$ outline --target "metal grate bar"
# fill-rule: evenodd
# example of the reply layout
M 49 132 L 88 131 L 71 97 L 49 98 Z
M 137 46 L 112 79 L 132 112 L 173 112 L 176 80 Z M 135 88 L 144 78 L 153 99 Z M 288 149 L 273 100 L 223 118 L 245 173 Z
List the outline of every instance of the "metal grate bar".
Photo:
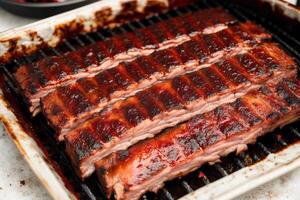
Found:
M 241 168 L 244 168 L 245 166 L 241 160 L 237 157 L 232 158 L 234 159 L 235 164 Z
M 48 57 L 44 51 L 40 49 L 39 51 L 38 49 L 38 53 L 45 59 L 48 59 Z
M 134 28 L 133 30 L 131 25 L 128 25 L 131 23 L 127 23 L 123 25 L 122 24 L 122 28 L 126 31 L 124 32 L 130 32 L 134 31 Z
M 171 193 L 165 188 L 162 189 L 162 190 L 165 196 L 168 200 L 174 200 L 174 199 Z
M 167 12 L 165 13 L 163 13 L 159 15 L 154 15 L 153 17 L 159 20 L 158 22 L 166 20 L 169 20 L 171 17 Z
M 87 194 L 89 196 L 90 200 L 96 200 L 96 198 L 93 193 L 87 185 L 83 184 L 81 185 L 83 189 Z
M 61 55 L 61 54 L 58 50 L 54 48 L 50 48 L 50 50 L 53 54 L 57 56 Z
M 86 45 L 78 36 L 76 37 L 75 38 L 76 42 L 82 47 L 84 47 Z
M 282 135 L 280 134 L 279 133 L 276 137 L 277 141 L 283 146 L 287 146 L 288 145 L 284 140 Z
M 299 46 L 300 46 L 300 41 L 293 36 L 289 34 L 285 31 L 280 28 L 275 24 L 274 23 L 270 23 L 270 22 L 266 20 L 265 22 L 269 24 L 267 25 L 274 27 L 272 28 L 276 29 L 276 31 L 280 32 L 285 38 L 290 40 L 294 43 L 292 44 L 295 44 Z
M 72 44 L 68 41 L 66 39 L 63 43 L 72 51 L 75 51 L 77 49 L 72 45 L 70 45 Z
M 33 61 L 31 57 L 27 56 L 28 57 L 24 57 L 24 58 L 27 64 L 28 63 L 32 63 L 33 68 L 37 68 L 37 66 L 35 62 Z
M 122 34 L 123 33 L 127 32 L 129 31 L 125 29 L 124 26 L 120 26 L 119 28 Z
M 170 18 L 176 17 L 182 14 L 179 10 L 178 8 L 177 10 L 173 10 L 169 12 L 166 12 L 165 14 L 168 18 L 172 19 Z
M 14 59 L 13 62 L 14 64 L 15 62 L 15 65 L 19 66 L 23 65 L 18 59 Z
M 106 38 L 104 39 L 106 39 L 113 36 L 111 31 L 110 31 L 106 29 L 98 31 Z
M 194 191 L 191 187 L 187 182 L 183 180 L 181 183 L 184 188 L 185 188 L 188 193 L 190 193 Z
M 222 176 L 224 177 L 228 175 L 227 171 L 218 163 L 216 163 L 215 165 L 214 163 L 214 167 L 218 170 L 216 171 L 219 171 Z
M 133 23 L 128 23 L 124 26 L 127 27 L 128 27 L 129 31 L 134 31 L 136 28 L 131 24 Z
M 3 70 L 4 70 L 5 73 L 10 80 L 12 80 L 12 83 L 14 83 L 13 79 L 14 80 L 13 76 L 5 66 L 0 65 L 0 69 Z
M 177 9 L 172 12 L 169 12 L 168 15 L 175 16 L 173 17 L 179 16 L 184 14 L 184 10 L 183 12 L 182 9 Z
M 105 33 L 108 35 L 107 38 L 116 36 L 117 35 L 118 35 L 117 31 L 114 29 L 110 30 L 105 30 Z
M 91 43 L 96 43 L 96 42 L 92 37 L 87 34 L 82 35 Z
M 142 27 L 146 27 L 153 24 L 153 20 L 152 22 L 151 17 L 149 17 L 144 20 L 139 21 L 139 23 L 140 23 L 144 26 Z
M 203 180 L 204 184 L 206 185 L 210 183 L 210 181 L 205 174 L 205 172 L 204 174 L 201 170 L 199 173 L 199 177 Z
M 131 23 L 134 27 L 135 25 L 135 29 L 138 28 L 142 28 L 146 27 L 144 24 L 139 21 L 135 21 Z
M 115 36 L 120 34 L 125 31 L 120 27 L 115 27 L 115 28 L 111 30 L 106 30 L 112 34 L 112 36 Z
M 15 92 L 17 89 L 17 87 L 14 81 L 14 77 L 12 75 L 8 70 L 6 67 L 2 66 L 1 65 L 0 69 L 4 71 L 5 74 L 10 81 L 8 81 L 8 83 Z
M 271 154 L 271 150 L 270 152 L 267 147 L 262 143 L 258 141 L 256 143 L 260 148 L 261 149 L 268 155 L 269 154 Z
M 256 152 L 252 152 L 252 156 L 251 159 L 252 157 L 255 162 L 256 162 L 260 160 L 260 159 Z
M 153 24 L 157 23 L 158 22 L 163 20 L 159 17 L 155 15 L 156 16 L 153 16 L 147 20 Z
M 294 128 L 291 127 L 290 129 L 292 133 L 298 137 L 299 138 L 300 138 L 300 134 L 298 130 Z
M 102 40 L 105 40 L 106 38 L 104 35 L 97 31 L 98 32 L 95 32 L 98 37 Z
M 300 62 L 300 58 L 299 60 L 300 56 L 300 53 L 293 48 L 289 45 L 282 39 L 276 35 L 273 35 L 273 38 L 288 50 L 296 56 L 296 57 L 294 58 L 299 65 Z

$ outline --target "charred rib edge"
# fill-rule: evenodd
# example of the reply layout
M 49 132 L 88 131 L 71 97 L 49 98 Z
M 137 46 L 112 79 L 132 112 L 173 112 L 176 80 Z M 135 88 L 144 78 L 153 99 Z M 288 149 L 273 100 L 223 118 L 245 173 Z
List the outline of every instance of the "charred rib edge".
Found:
M 201 31 L 196 31 L 189 34 L 185 34 L 178 36 L 173 39 L 165 41 L 157 45 L 148 45 L 140 49 L 136 48 L 129 49 L 128 51 L 116 55 L 112 58 L 107 58 L 102 61 L 100 65 L 96 66 L 93 65 L 88 67 L 83 71 L 77 74 L 70 75 L 65 78 L 60 80 L 59 86 L 65 86 L 70 84 L 81 78 L 93 76 L 107 69 L 115 67 L 119 64 L 124 61 L 129 62 L 133 60 L 138 56 L 145 56 L 149 55 L 155 51 L 163 50 L 171 47 L 175 47 L 181 44 L 190 40 L 194 36 L 204 34 L 202 35 L 206 35 L 213 34 L 219 32 L 228 28 L 228 25 L 222 24 L 217 24 L 206 28 Z M 40 98 L 45 96 L 49 93 L 53 91 L 57 88 L 57 83 L 55 82 L 43 88 L 45 90 L 43 91 L 31 96 L 33 97 L 29 100 L 31 105 L 30 110 L 33 114 L 33 116 L 41 111 L 40 105 Z
M 238 134 L 231 137 L 226 140 L 221 141 L 211 146 L 206 148 L 203 152 L 199 153 L 198 152 L 198 156 L 193 156 L 193 158 L 181 165 L 175 170 L 170 168 L 165 168 L 163 173 L 158 173 L 160 174 L 155 176 L 150 180 L 146 181 L 140 185 L 135 186 L 139 188 L 137 190 L 133 187 L 131 192 L 127 193 L 126 198 L 134 200 L 139 198 L 142 194 L 149 190 L 155 192 L 164 186 L 164 182 L 172 179 L 178 176 L 179 173 L 182 176 L 187 174 L 199 168 L 203 164 L 208 162 L 213 163 L 219 160 L 220 157 L 225 156 L 232 152 L 236 151 L 238 152 L 242 148 L 244 150 L 247 144 L 254 143 L 258 137 L 263 135 L 267 132 L 272 132 L 275 128 L 284 126 L 297 120 L 300 118 L 298 110 L 298 117 L 296 112 L 291 111 L 287 116 L 283 117 L 278 121 L 273 124 L 269 123 L 265 124 L 263 127 L 259 127 L 244 134 Z M 114 186 L 114 189 L 122 189 L 122 184 L 117 182 Z M 120 199 L 116 192 L 116 199 Z M 143 190 L 139 190 L 140 188 L 144 188 Z M 190 170 L 185 170 L 188 168 Z M 166 177 L 166 173 L 168 176 Z
M 90 156 L 84 160 L 82 160 L 80 166 L 79 173 L 83 179 L 89 176 L 94 172 L 95 168 L 94 163 L 114 152 L 127 149 L 130 146 L 144 139 L 153 137 L 162 130 L 166 128 L 174 126 L 179 123 L 187 120 L 199 114 L 205 113 L 210 111 L 216 108 L 221 105 L 234 102 L 237 99 L 243 96 L 250 91 L 259 88 L 263 85 L 268 84 L 276 84 L 284 78 L 294 77 L 296 73 L 295 71 L 290 71 L 288 74 L 286 73 L 279 74 L 275 77 L 262 84 L 254 84 L 242 85 L 233 92 L 224 92 L 221 94 L 210 99 L 205 105 L 201 100 L 197 102 L 193 102 L 184 109 L 174 110 L 160 114 L 154 117 L 151 121 L 156 121 L 156 125 L 160 122 L 162 117 L 164 117 L 164 124 L 155 127 L 154 129 L 150 127 L 146 127 L 138 125 L 120 138 L 116 141 L 114 141 L 109 144 L 110 148 L 105 148 L 104 150 L 95 152 Z M 66 145 L 66 151 L 71 155 L 70 151 L 68 149 L 68 145 Z M 240 87 L 245 87 L 244 90 Z M 139 133 L 135 135 L 133 133 Z M 76 169 L 77 164 L 75 164 Z
M 137 88 L 130 88 L 130 87 L 123 91 L 118 91 L 112 94 L 110 101 L 102 102 L 95 107 L 92 111 L 88 111 L 84 113 L 79 115 L 76 121 L 68 121 L 68 124 L 63 128 L 59 134 L 59 141 L 62 141 L 64 136 L 68 132 L 76 127 L 76 125 L 72 126 L 71 123 L 76 124 L 81 123 L 89 119 L 93 114 L 101 111 L 104 107 L 109 106 L 114 103 L 118 101 L 126 98 L 135 94 L 140 91 L 148 88 L 162 81 L 167 79 L 171 79 L 179 75 L 180 75 L 200 70 L 201 69 L 209 67 L 215 63 L 216 63 L 222 59 L 225 59 L 234 56 L 238 54 L 242 54 L 246 53 L 258 45 L 250 46 L 248 41 L 241 43 L 236 47 L 223 50 L 215 53 L 211 55 L 207 62 L 199 65 L 200 60 L 193 60 L 189 61 L 183 65 L 175 66 L 170 67 L 171 70 L 166 74 L 160 73 L 156 73 L 150 76 L 149 78 L 138 83 L 138 86 L 134 85 L 131 86 Z M 262 41 L 258 40 L 257 42 L 258 44 Z

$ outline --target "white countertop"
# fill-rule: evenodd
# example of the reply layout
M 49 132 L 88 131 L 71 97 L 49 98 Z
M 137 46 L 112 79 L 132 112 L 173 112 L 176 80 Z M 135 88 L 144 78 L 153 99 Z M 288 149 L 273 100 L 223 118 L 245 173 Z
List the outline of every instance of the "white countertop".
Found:
M 46 190 L 42 186 L 18 151 L 16 147 L 4 131 L 2 126 L 0 126 L 0 196 L 0 200 L 47 200 L 51 199 Z M 236 199 L 237 200 L 256 200 L 260 199 L 275 200 L 300 200 L 300 192 L 299 188 L 300 182 L 300 168 L 294 171 L 256 189 Z M 21 18 L 7 12 L 0 8 L 0 32 L 8 29 L 29 23 L 35 21 L 32 19 Z

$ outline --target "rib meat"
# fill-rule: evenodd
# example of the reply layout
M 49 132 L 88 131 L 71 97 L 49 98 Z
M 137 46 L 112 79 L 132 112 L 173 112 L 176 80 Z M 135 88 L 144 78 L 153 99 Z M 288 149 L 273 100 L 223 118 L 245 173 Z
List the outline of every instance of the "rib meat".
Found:
M 100 161 L 97 165 L 98 168 L 97 173 L 106 190 L 109 197 L 113 191 L 117 200 L 126 199 L 132 200 L 137 199 L 146 191 L 156 191 L 163 186 L 165 181 L 181 176 L 195 170 L 204 163 L 217 161 L 220 157 L 234 151 L 239 151 L 245 149 L 247 144 L 255 142 L 257 137 L 296 120 L 300 117 L 300 81 L 282 81 L 278 85 L 268 86 L 264 86 L 258 90 L 253 91 L 231 103 L 223 105 L 210 112 L 195 117 L 177 127 L 166 131 L 154 138 L 142 142 L 126 150 L 113 154 L 104 161 Z
M 187 14 L 157 23 L 145 28 L 135 30 L 134 32 L 128 32 L 91 45 L 70 53 L 60 56 L 42 60 L 36 63 L 31 63 L 20 67 L 14 75 L 20 88 L 23 92 L 25 97 L 30 105 L 30 109 L 35 115 L 39 110 L 39 104 L 40 98 L 52 91 L 60 85 L 66 85 L 73 82 L 77 79 L 97 73 L 109 68 L 116 67 L 121 61 L 130 61 L 140 55 L 147 55 L 151 53 L 155 50 L 163 49 L 180 44 L 190 39 L 191 35 L 204 34 L 211 34 L 227 28 L 227 25 L 235 22 L 235 19 L 225 10 L 218 8 L 214 8 Z
M 209 35 L 201 35 L 193 36 L 190 41 L 185 42 L 178 46 L 155 52 L 147 56 L 142 56 L 131 62 L 122 63 L 114 68 L 104 71 L 94 76 L 80 79 L 74 83 L 66 86 L 60 87 L 43 98 L 41 100 L 42 109 L 51 126 L 55 129 L 59 136 L 60 141 L 65 133 L 90 117 L 95 113 L 100 111 L 106 106 L 120 100 L 132 95 L 141 90 L 148 88 L 159 81 L 166 80 L 190 71 L 195 71 L 207 67 L 221 59 L 234 55 L 241 52 L 245 52 L 252 48 L 254 44 L 264 39 L 272 37 L 260 28 L 252 23 L 247 22 L 243 24 L 233 26 L 217 33 Z
M 97 114 L 92 118 L 79 125 L 77 128 L 69 132 L 65 137 L 66 145 L 66 149 L 74 165 L 81 177 L 86 177 L 92 173 L 94 169 L 94 162 L 101 159 L 113 152 L 118 150 L 125 149 L 140 140 L 151 137 L 158 133 L 165 128 L 171 127 L 196 115 L 212 110 L 222 104 L 232 102 L 249 91 L 267 82 L 276 82 L 280 80 L 284 77 L 295 77 L 297 72 L 296 65 L 293 60 L 274 44 L 270 43 L 266 43 L 249 51 L 217 63 L 209 67 L 190 73 L 159 83 L 132 96 L 124 100 L 115 103 L 110 107 Z

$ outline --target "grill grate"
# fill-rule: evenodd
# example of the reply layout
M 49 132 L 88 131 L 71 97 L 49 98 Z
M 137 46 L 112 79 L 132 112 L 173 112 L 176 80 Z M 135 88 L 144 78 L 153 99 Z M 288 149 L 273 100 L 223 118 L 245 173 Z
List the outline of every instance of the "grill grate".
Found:
M 134 31 L 135 29 L 145 27 L 157 22 L 190 12 L 209 7 L 222 6 L 229 10 L 242 21 L 249 20 L 255 21 L 262 25 L 274 35 L 274 40 L 279 43 L 289 52 L 295 57 L 296 61 L 300 64 L 300 52 L 296 49 L 300 49 L 300 39 L 290 35 L 281 28 L 262 16 L 258 16 L 249 9 L 229 3 L 225 1 L 216 1 L 202 0 L 195 4 L 189 6 L 173 10 L 138 21 L 135 21 L 110 30 L 104 29 L 88 34 L 79 35 L 71 39 L 65 40 L 59 47 L 42 49 L 33 55 L 17 59 L 10 63 L 1 67 L 1 74 L 4 75 L 5 87 L 10 88 L 15 99 L 22 99 L 15 86 L 11 73 L 19 66 L 23 64 L 36 61 L 42 58 L 49 58 L 49 56 L 56 56 L 105 39 L 123 32 Z M 175 200 L 197 189 L 247 166 L 251 165 L 263 159 L 271 153 L 277 152 L 291 144 L 300 140 L 300 122 L 296 122 L 282 129 L 262 137 L 254 144 L 249 145 L 248 150 L 239 155 L 231 154 L 221 159 L 221 162 L 213 165 L 205 164 L 199 169 L 183 177 L 167 182 L 164 188 L 160 189 L 157 194 L 149 192 L 142 196 L 142 200 L 157 199 Z M 83 182 L 76 176 L 67 157 L 64 153 L 64 145 L 58 145 L 53 137 L 53 130 L 48 126 L 46 121 L 41 114 L 31 120 L 37 136 L 37 140 L 42 143 L 49 155 L 50 159 L 57 163 L 68 180 L 81 199 L 105 199 L 100 184 L 94 175 Z M 30 119 L 30 115 L 26 108 L 25 102 L 21 102 L 20 108 L 24 116 Z

